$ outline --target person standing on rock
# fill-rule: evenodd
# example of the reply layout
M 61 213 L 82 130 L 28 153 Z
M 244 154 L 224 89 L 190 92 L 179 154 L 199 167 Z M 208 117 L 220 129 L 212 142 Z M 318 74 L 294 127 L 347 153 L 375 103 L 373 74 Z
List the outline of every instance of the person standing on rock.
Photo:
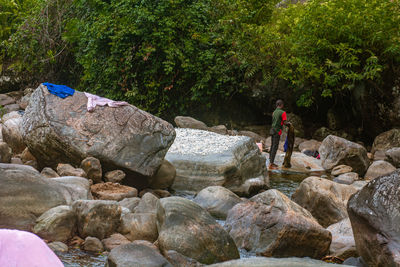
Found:
M 287 115 L 285 111 L 283 109 L 284 105 L 283 101 L 279 99 L 279 100 L 276 101 L 276 108 L 272 115 L 272 123 L 270 132 L 271 136 L 270 160 L 269 169 L 275 169 L 279 167 L 274 163 L 274 162 L 277 150 L 278 150 L 279 143 L 282 132 L 283 125 L 289 126 L 290 124 L 287 120 Z

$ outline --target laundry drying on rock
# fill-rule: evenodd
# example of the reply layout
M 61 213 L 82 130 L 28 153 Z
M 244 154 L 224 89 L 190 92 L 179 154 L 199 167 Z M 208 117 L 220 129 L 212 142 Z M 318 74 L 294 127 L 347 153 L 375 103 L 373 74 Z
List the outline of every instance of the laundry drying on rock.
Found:
M 94 110 L 97 105 L 102 106 L 108 105 L 110 107 L 117 107 L 126 105 L 130 105 L 127 102 L 123 101 L 116 101 L 112 100 L 85 92 L 86 97 L 88 98 L 87 109 L 90 112 Z
M 58 85 L 46 82 L 42 84 L 47 87 L 47 88 L 49 92 L 61 98 L 65 98 L 69 96 L 72 96 L 75 92 L 75 90 L 67 86 L 63 85 Z

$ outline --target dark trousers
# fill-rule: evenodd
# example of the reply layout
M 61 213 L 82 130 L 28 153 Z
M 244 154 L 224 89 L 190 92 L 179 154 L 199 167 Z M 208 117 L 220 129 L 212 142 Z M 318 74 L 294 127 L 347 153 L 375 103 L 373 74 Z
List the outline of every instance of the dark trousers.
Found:
M 280 139 L 280 135 L 277 133 L 273 133 L 271 136 L 271 140 L 270 157 L 270 164 L 274 163 L 274 158 L 275 160 L 276 153 L 278 149 Z

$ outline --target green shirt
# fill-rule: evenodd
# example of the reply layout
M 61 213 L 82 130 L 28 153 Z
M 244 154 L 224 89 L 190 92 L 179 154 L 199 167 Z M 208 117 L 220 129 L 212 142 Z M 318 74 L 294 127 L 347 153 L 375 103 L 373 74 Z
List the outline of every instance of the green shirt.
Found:
M 283 126 L 283 121 L 287 120 L 286 112 L 284 111 L 280 108 L 276 108 L 272 115 L 272 128 L 281 135 L 282 130 Z

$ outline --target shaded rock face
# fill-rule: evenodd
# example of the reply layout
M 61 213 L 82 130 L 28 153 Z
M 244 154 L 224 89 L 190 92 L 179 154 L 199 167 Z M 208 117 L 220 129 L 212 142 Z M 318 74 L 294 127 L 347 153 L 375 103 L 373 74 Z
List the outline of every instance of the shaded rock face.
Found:
M 300 151 L 307 150 L 314 151 L 318 151 L 321 144 L 321 142 L 316 140 L 312 140 L 307 140 L 299 144 L 298 148 Z
M 146 267 L 150 266 L 155 267 L 173 267 L 160 253 L 153 249 L 145 245 L 131 243 L 131 244 L 122 245 L 112 249 L 108 257 L 106 267 L 133 267 L 131 266 L 140 267 Z
M 92 179 L 94 183 L 98 183 L 102 182 L 102 169 L 101 164 L 99 160 L 93 157 L 90 157 L 86 158 L 82 161 L 80 166 L 84 171 L 87 175 L 88 180 L 89 179 Z
M 377 151 L 381 150 L 385 151 L 394 147 L 400 147 L 400 129 L 393 129 L 388 131 L 387 131 L 380 134 L 375 138 L 372 148 L 371 152 L 374 153 Z
M 354 234 L 357 250 L 360 255 L 368 266 L 400 266 L 400 229 L 399 225 L 400 219 L 400 169 L 388 175 L 379 177 L 370 182 L 350 199 L 348 203 L 348 211 Z
M 121 234 L 117 233 L 115 234 L 113 234 L 108 238 L 102 240 L 102 244 L 104 245 L 104 249 L 108 251 L 110 251 L 116 247 L 118 247 L 118 246 L 131 243 L 128 239 Z
M 68 162 L 79 167 L 82 160 L 89 156 L 99 159 L 106 170 L 119 169 L 130 171 L 132 175 L 130 182 L 134 183 L 147 182 L 137 180 L 133 177 L 154 175 L 175 137 L 175 132 L 172 125 L 131 105 L 116 108 L 106 107 L 96 107 L 93 112 L 87 112 L 87 97 L 81 92 L 76 91 L 73 96 L 62 99 L 49 93 L 46 87 L 41 84 L 32 95 L 30 103 L 24 115 L 21 127 L 23 138 L 29 149 L 42 165 L 53 167 L 60 162 Z
M 205 266 L 193 259 L 187 257 L 173 250 L 168 250 L 170 251 L 166 251 L 164 254 L 166 258 L 173 266 L 178 267 L 198 267 Z
M 73 192 L 72 188 L 54 179 L 47 179 L 41 176 L 38 171 L 29 166 L 8 164 L 0 164 L 0 228 L 4 228 L 26 230 L 31 230 L 36 223 L 36 219 L 45 212 L 54 207 L 62 205 L 66 205 L 78 199 L 87 199 L 89 192 L 80 186 L 81 194 Z
M 176 129 L 177 133 L 177 137 L 173 145 L 166 155 L 166 159 L 173 164 L 176 170 L 176 175 L 172 189 L 177 190 L 196 192 L 208 186 L 213 186 L 217 185 L 226 187 L 238 195 L 246 194 L 246 189 L 242 187 L 246 180 L 259 177 L 263 179 L 265 168 L 265 157 L 261 155 L 259 149 L 255 143 L 251 138 L 243 136 L 227 136 L 205 131 L 190 129 Z
M 84 242 L 84 250 L 96 253 L 99 253 L 104 251 L 104 248 L 102 243 L 98 238 L 94 237 L 87 237 Z
M 7 143 L 3 142 L 0 141 L 0 163 L 10 163 L 12 156 L 12 150 L 8 145 Z
M 166 189 L 172 186 L 173 183 L 176 175 L 176 171 L 174 166 L 171 163 L 164 159 L 161 165 L 156 174 L 152 177 L 151 176 L 149 187 L 153 189 Z
M 82 237 L 92 236 L 101 239 L 107 237 L 116 232 L 120 224 L 121 208 L 116 201 L 96 200 L 79 200 L 73 203 L 73 209 L 77 216 L 77 223 L 79 235 Z
M 257 195 L 250 199 L 251 201 L 238 204 L 231 209 L 226 220 L 226 228 L 239 247 L 255 252 L 259 255 L 271 257 L 287 257 L 292 256 L 320 258 L 325 255 L 328 251 L 331 240 L 331 236 L 330 232 L 321 227 L 308 211 L 293 202 L 277 190 L 272 189 Z
M 33 232 L 38 235 L 42 238 L 47 240 L 64 242 L 73 237 L 76 231 L 76 216 L 73 210 L 70 206 L 62 205 L 51 209 L 42 214 L 37 220 L 37 222 L 33 229 Z
M 377 161 L 374 161 L 368 169 L 366 173 L 364 178 L 368 180 L 370 180 L 375 179 L 375 178 L 380 176 L 389 174 L 397 169 L 394 166 L 388 162 L 381 160 Z
M 326 169 L 331 169 L 338 165 L 347 165 L 352 167 L 354 172 L 356 172 L 363 177 L 369 165 L 369 160 L 367 156 L 367 152 L 365 148 L 357 143 L 351 142 L 343 138 L 331 135 L 330 135 L 324 139 L 319 149 L 319 152 L 321 156 L 322 166 Z
M 228 213 L 231 208 L 242 201 L 237 195 L 225 188 L 220 186 L 211 186 L 202 190 L 198 193 L 194 199 L 194 201 L 209 212 L 213 216 L 220 219 L 226 219 Z
M 304 208 L 311 212 L 314 218 L 324 227 L 326 227 L 348 217 L 346 208 L 347 202 L 351 195 L 358 191 L 356 188 L 350 185 L 341 184 L 322 178 L 311 176 L 302 181 L 299 187 L 292 196 L 292 200 Z
M 187 257 L 192 258 L 202 263 L 209 264 L 239 258 L 239 253 L 234 241 L 228 234 L 211 216 L 208 212 L 192 201 L 179 197 L 168 197 L 160 200 L 160 204 L 157 211 L 157 225 L 159 233 L 158 243 L 161 250 L 174 250 Z
M 357 254 L 353 232 L 351 226 L 350 220 L 351 219 L 347 218 L 330 226 L 326 229 L 332 233 L 332 242 L 330 246 L 330 255 L 338 257 L 342 259 L 346 259 L 352 257 L 358 257 L 358 252 Z

